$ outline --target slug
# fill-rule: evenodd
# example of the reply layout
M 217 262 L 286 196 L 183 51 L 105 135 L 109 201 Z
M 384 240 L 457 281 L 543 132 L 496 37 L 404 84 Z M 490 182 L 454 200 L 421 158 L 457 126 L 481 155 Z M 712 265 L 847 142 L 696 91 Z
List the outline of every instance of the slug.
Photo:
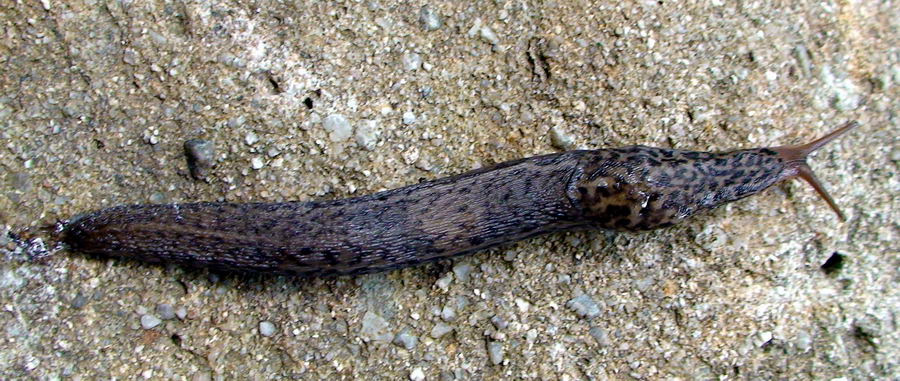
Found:
M 720 153 L 697 152 L 639 146 L 609 149 L 570 151 L 515 160 L 457 175 L 363 196 L 329 201 L 301 201 L 277 203 L 237 203 L 205 202 L 182 204 L 118 206 L 90 213 L 62 224 L 62 241 L 75 251 L 159 263 L 173 263 L 231 271 L 308 276 L 347 275 L 389 270 L 477 251 L 546 233 L 585 228 L 639 231 L 666 227 L 680 222 L 693 215 L 760 192 L 782 181 L 798 177 L 807 181 L 843 221 L 844 216 L 806 163 L 806 156 L 859 124 L 853 120 L 824 137 L 804 145 L 749 149 Z

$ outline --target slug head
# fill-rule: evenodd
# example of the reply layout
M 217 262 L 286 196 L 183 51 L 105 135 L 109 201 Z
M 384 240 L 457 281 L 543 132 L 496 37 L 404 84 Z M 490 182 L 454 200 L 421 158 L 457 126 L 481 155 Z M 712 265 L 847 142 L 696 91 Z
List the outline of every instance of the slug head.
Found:
M 857 126 L 857 122 L 850 122 L 830 134 L 811 143 L 802 145 L 747 149 L 718 153 L 686 151 L 638 146 L 586 151 L 580 161 L 567 194 L 579 211 L 581 218 L 591 225 L 600 228 L 631 231 L 661 228 L 677 223 L 699 212 L 756 194 L 784 180 L 798 177 L 810 183 L 843 221 L 844 215 L 816 178 L 806 161 L 808 155 L 839 136 Z
M 815 151 L 849 131 L 859 126 L 859 123 L 855 121 L 850 121 L 827 135 L 807 144 L 783 146 L 771 148 L 771 150 L 776 152 L 779 157 L 786 162 L 783 179 L 788 179 L 797 177 L 802 179 L 809 183 L 819 195 L 823 198 L 842 221 L 847 220 L 844 214 L 819 180 L 806 162 L 808 155 Z

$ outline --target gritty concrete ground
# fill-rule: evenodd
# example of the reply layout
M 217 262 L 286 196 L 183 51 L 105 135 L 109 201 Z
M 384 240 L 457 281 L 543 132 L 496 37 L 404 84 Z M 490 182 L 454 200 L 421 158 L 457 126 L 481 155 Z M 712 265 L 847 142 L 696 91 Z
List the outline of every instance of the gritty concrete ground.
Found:
M 43 261 L 30 261 L 4 236 L 0 274 L 0 377 L 7 379 L 268 379 L 272 378 L 385 379 L 863 379 L 896 377 L 900 369 L 898 266 L 900 58 L 900 6 L 892 1 L 595 2 L 559 1 L 434 2 L 387 0 L 333 2 L 231 1 L 85 1 L 27 0 L 0 4 L 0 229 L 17 231 L 116 204 L 207 200 L 262 201 L 339 198 L 401 186 L 511 159 L 570 148 L 594 148 L 640 144 L 684 149 L 715 150 L 806 142 L 853 118 L 864 126 L 815 155 L 811 163 L 850 218 L 842 224 L 807 185 L 794 181 L 666 230 L 640 234 L 575 233 L 550 235 L 463 258 L 385 274 L 323 280 L 225 274 L 88 257 L 63 250 Z M 196 137 L 214 144 L 214 165 L 204 182 L 190 177 L 181 144 Z

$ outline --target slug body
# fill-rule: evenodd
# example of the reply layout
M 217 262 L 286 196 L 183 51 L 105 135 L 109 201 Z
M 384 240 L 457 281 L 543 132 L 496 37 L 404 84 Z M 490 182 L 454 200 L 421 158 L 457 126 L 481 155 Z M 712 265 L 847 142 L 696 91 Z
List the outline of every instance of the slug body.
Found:
M 364 196 L 337 200 L 275 203 L 208 203 L 120 206 L 98 211 L 66 223 L 62 238 L 72 249 L 93 254 L 131 258 L 148 262 L 176 263 L 224 270 L 312 276 L 354 274 L 388 270 L 472 252 L 542 234 L 579 228 L 595 228 L 631 231 L 655 229 L 678 223 L 694 214 L 760 192 L 785 179 L 800 177 L 810 182 L 842 218 L 840 212 L 806 165 L 805 156 L 858 124 L 851 122 L 825 137 L 807 145 L 739 150 L 725 153 L 696 152 L 638 146 L 612 149 L 570 151 L 507 162 L 488 168 Z

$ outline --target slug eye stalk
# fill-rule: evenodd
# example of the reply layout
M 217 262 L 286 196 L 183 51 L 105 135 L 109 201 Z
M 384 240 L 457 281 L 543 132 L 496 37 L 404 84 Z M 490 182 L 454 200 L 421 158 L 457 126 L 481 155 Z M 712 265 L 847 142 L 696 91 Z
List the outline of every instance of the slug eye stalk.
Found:
M 806 161 L 808 155 L 812 153 L 844 134 L 861 125 L 856 121 L 850 121 L 828 134 L 807 144 L 799 145 L 782 146 L 772 148 L 781 158 L 787 161 L 792 171 L 786 178 L 792 178 L 797 177 L 804 180 L 811 185 L 821 198 L 825 200 L 841 221 L 845 221 L 846 217 L 837 204 L 827 191 L 823 184 L 818 180 L 813 171 Z

